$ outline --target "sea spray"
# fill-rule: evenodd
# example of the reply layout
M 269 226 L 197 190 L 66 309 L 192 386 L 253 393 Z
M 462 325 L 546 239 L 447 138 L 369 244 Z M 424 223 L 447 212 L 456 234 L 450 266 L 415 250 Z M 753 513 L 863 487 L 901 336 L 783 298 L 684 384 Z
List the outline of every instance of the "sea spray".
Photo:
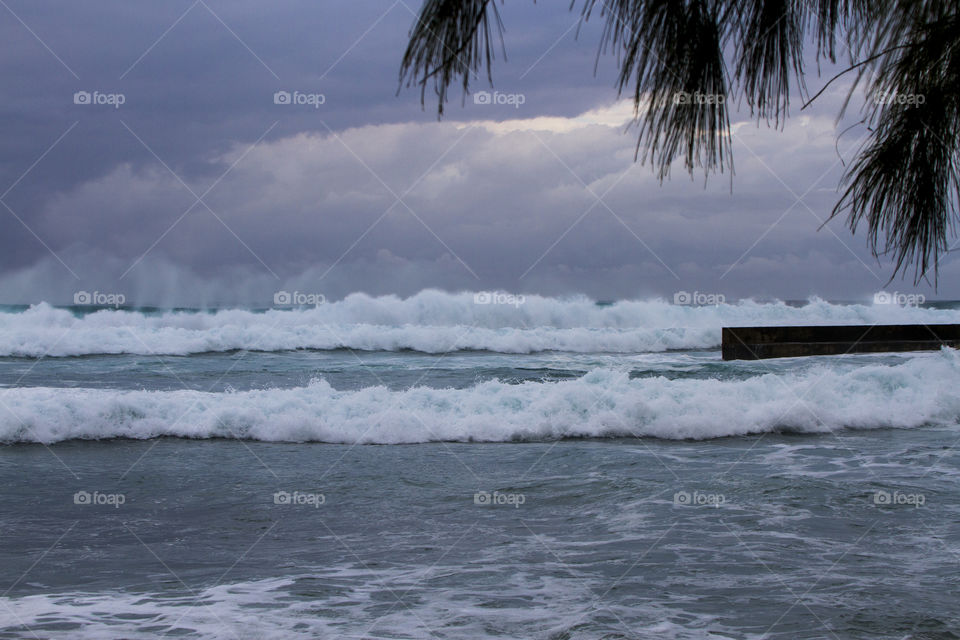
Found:
M 131 310 L 101 309 L 96 311 L 56 308 L 44 302 L 19 312 L 0 313 L 0 356 L 47 357 L 105 354 L 181 355 L 238 350 L 279 351 L 295 349 L 381 351 L 411 350 L 426 353 L 476 350 L 521 354 L 545 351 L 628 353 L 660 352 L 675 349 L 718 349 L 722 326 L 826 324 L 960 323 L 960 310 L 876 305 L 841 305 L 814 298 L 803 306 L 749 301 L 707 306 L 676 305 L 664 300 L 622 301 L 602 306 L 585 297 L 555 298 L 525 295 L 522 304 L 481 304 L 474 293 L 453 294 L 428 290 L 407 298 L 353 294 L 341 300 L 304 308 L 282 306 L 266 310 L 226 309 L 213 312 L 195 311 L 146 312 Z

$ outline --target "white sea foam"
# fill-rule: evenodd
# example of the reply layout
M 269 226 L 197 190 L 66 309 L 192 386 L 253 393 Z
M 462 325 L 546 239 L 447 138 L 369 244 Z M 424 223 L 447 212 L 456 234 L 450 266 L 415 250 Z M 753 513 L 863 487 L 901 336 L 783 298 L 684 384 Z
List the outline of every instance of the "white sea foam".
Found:
M 563 579 L 524 569 L 523 564 L 504 569 L 497 558 L 479 568 L 446 565 L 407 569 L 324 570 L 312 575 L 271 578 L 224 584 L 179 595 L 168 593 L 70 593 L 31 595 L 17 598 L 0 597 L 0 632 L 5 637 L 99 640 L 103 638 L 151 639 L 161 637 L 248 640 L 306 638 L 440 638 L 568 637 L 573 629 L 590 626 L 601 631 L 607 626 L 598 620 L 604 615 L 595 606 L 596 595 L 608 585 L 591 577 Z M 732 637 L 709 616 L 648 602 L 603 607 L 603 612 L 616 611 L 619 620 L 630 620 L 634 629 L 654 637 L 676 640 Z M 465 582 L 462 586 L 429 587 L 432 575 L 461 575 Z M 482 585 L 496 568 L 502 571 L 487 591 Z M 320 584 L 325 590 L 321 599 L 314 593 Z M 398 594 L 408 597 L 411 603 L 398 601 Z M 714 636 L 707 627 L 721 631 Z M 314 592 L 304 598 L 302 591 Z
M 630 378 L 627 371 L 597 369 L 576 380 L 511 384 L 493 380 L 465 389 L 417 387 L 398 391 L 379 386 L 340 392 L 321 379 L 303 387 L 219 393 L 192 391 L 128 391 L 45 387 L 0 389 L 0 442 L 42 442 L 119 437 L 148 438 L 160 436 L 238 438 L 269 441 L 311 441 L 337 443 L 411 443 L 433 441 L 500 441 L 590 437 L 643 436 L 702 439 L 786 429 L 804 432 L 824 432 L 843 428 L 916 427 L 926 424 L 956 424 L 960 418 L 960 353 L 946 348 L 940 352 L 914 356 L 897 365 L 872 364 L 850 367 L 819 365 L 800 371 L 761 375 L 739 380 L 702 379 Z
M 584 297 L 561 299 L 527 295 L 520 304 L 477 304 L 473 293 L 452 294 L 428 289 L 404 300 L 395 296 L 371 297 L 360 293 L 310 309 L 289 309 L 258 312 L 237 309 L 212 312 L 169 312 L 153 314 L 121 310 L 103 310 L 78 317 L 71 312 L 42 303 L 20 313 L 0 313 L 0 356 L 62 356 L 117 353 L 178 355 L 243 349 L 265 351 L 299 349 L 414 350 L 430 354 L 459 350 L 486 350 L 507 353 L 526 353 L 549 350 L 577 352 L 656 352 L 671 349 L 711 349 L 719 346 L 721 326 L 792 324 L 960 323 L 960 310 L 942 310 L 890 305 L 838 305 L 814 298 L 802 307 L 749 301 L 705 307 L 675 305 L 663 300 L 623 301 L 603 307 Z

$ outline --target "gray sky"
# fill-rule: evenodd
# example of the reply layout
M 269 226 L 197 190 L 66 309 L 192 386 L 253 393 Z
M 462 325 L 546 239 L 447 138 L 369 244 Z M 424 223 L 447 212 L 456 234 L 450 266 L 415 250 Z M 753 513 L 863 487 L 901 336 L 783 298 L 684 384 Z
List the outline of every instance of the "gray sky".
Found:
M 575 37 L 578 14 L 559 6 L 510 1 L 503 9 L 508 59 L 495 62 L 494 87 L 508 104 L 478 104 L 456 91 L 442 123 L 437 121 L 434 102 L 421 109 L 418 89 L 397 90 L 398 69 L 417 0 L 291 2 L 180 0 L 162 3 L 56 3 L 6 0 L 0 12 L 3 136 L 0 143 L 0 301 L 69 303 L 75 290 L 122 292 L 132 302 L 177 304 L 263 302 L 277 289 L 295 288 L 337 298 L 353 291 L 407 295 L 428 287 L 456 290 L 500 289 L 553 295 L 580 292 L 602 299 L 671 295 L 679 290 L 761 297 L 863 299 L 881 289 L 958 299 L 958 263 L 952 254 L 942 263 L 939 293 L 899 279 L 886 286 L 892 267 L 869 257 L 864 234 L 852 236 L 840 219 L 817 231 L 836 201 L 838 180 L 865 130 L 854 127 L 837 142 L 836 114 L 845 88 L 838 86 L 802 115 L 795 100 L 783 131 L 751 121 L 746 110 L 735 115 L 735 174 L 692 179 L 679 167 L 662 187 L 647 167 L 633 162 L 635 131 L 625 130 L 631 105 L 616 102 L 614 57 L 604 56 L 593 75 L 600 24 L 596 19 Z M 302 100 L 324 104 L 274 104 L 276 91 L 298 92 Z M 107 104 L 75 104 L 75 92 L 86 92 Z M 812 76 L 808 85 L 815 91 L 826 81 Z

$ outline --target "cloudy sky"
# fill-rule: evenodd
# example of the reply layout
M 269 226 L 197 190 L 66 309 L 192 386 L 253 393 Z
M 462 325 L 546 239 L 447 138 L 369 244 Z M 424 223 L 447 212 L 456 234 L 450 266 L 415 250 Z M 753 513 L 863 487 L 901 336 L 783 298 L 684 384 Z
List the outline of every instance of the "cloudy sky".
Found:
M 662 187 L 646 165 L 634 163 L 635 131 L 627 128 L 632 105 L 616 101 L 614 57 L 602 57 L 594 74 L 600 22 L 588 23 L 577 36 L 578 15 L 558 6 L 512 1 L 503 8 L 508 58 L 496 60 L 493 89 L 503 104 L 480 104 L 456 91 L 442 122 L 430 97 L 423 110 L 417 88 L 397 90 L 399 65 L 418 0 L 345 0 L 258 2 L 250 0 L 67 3 L 3 0 L 0 12 L 3 135 L 0 139 L 0 303 L 69 303 L 74 291 L 122 292 L 132 302 L 174 304 L 266 303 L 278 289 L 320 292 L 333 299 L 354 291 L 408 295 L 427 287 L 455 290 L 497 289 L 553 295 L 583 293 L 599 299 L 671 295 L 678 290 L 758 297 L 864 299 L 879 289 L 926 293 L 928 297 L 960 298 L 959 267 L 952 253 L 942 265 L 939 292 L 898 279 L 888 285 L 892 266 L 869 257 L 864 234 L 851 235 L 839 218 L 820 228 L 836 200 L 839 177 L 866 130 L 834 121 L 845 88 L 840 84 L 802 114 L 796 99 L 784 130 L 756 123 L 743 108 L 734 118 L 735 174 L 692 179 L 679 167 Z M 275 104 L 276 92 L 290 93 L 290 103 Z M 810 88 L 819 89 L 825 79 L 810 78 Z

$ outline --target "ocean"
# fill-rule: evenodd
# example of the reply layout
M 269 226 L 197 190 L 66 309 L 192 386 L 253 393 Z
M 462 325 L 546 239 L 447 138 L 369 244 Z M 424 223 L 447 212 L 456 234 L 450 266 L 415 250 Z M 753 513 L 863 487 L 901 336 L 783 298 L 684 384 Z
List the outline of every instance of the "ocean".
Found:
M 496 296 L 425 291 L 407 298 L 358 294 L 310 307 L 219 310 L 32 306 L 0 308 L 0 638 L 792 638 L 960 638 L 960 354 L 953 350 L 723 362 L 719 351 L 722 325 L 960 323 L 960 302 L 922 305 L 755 301 L 694 307 L 655 299 L 601 303 L 584 297 Z

